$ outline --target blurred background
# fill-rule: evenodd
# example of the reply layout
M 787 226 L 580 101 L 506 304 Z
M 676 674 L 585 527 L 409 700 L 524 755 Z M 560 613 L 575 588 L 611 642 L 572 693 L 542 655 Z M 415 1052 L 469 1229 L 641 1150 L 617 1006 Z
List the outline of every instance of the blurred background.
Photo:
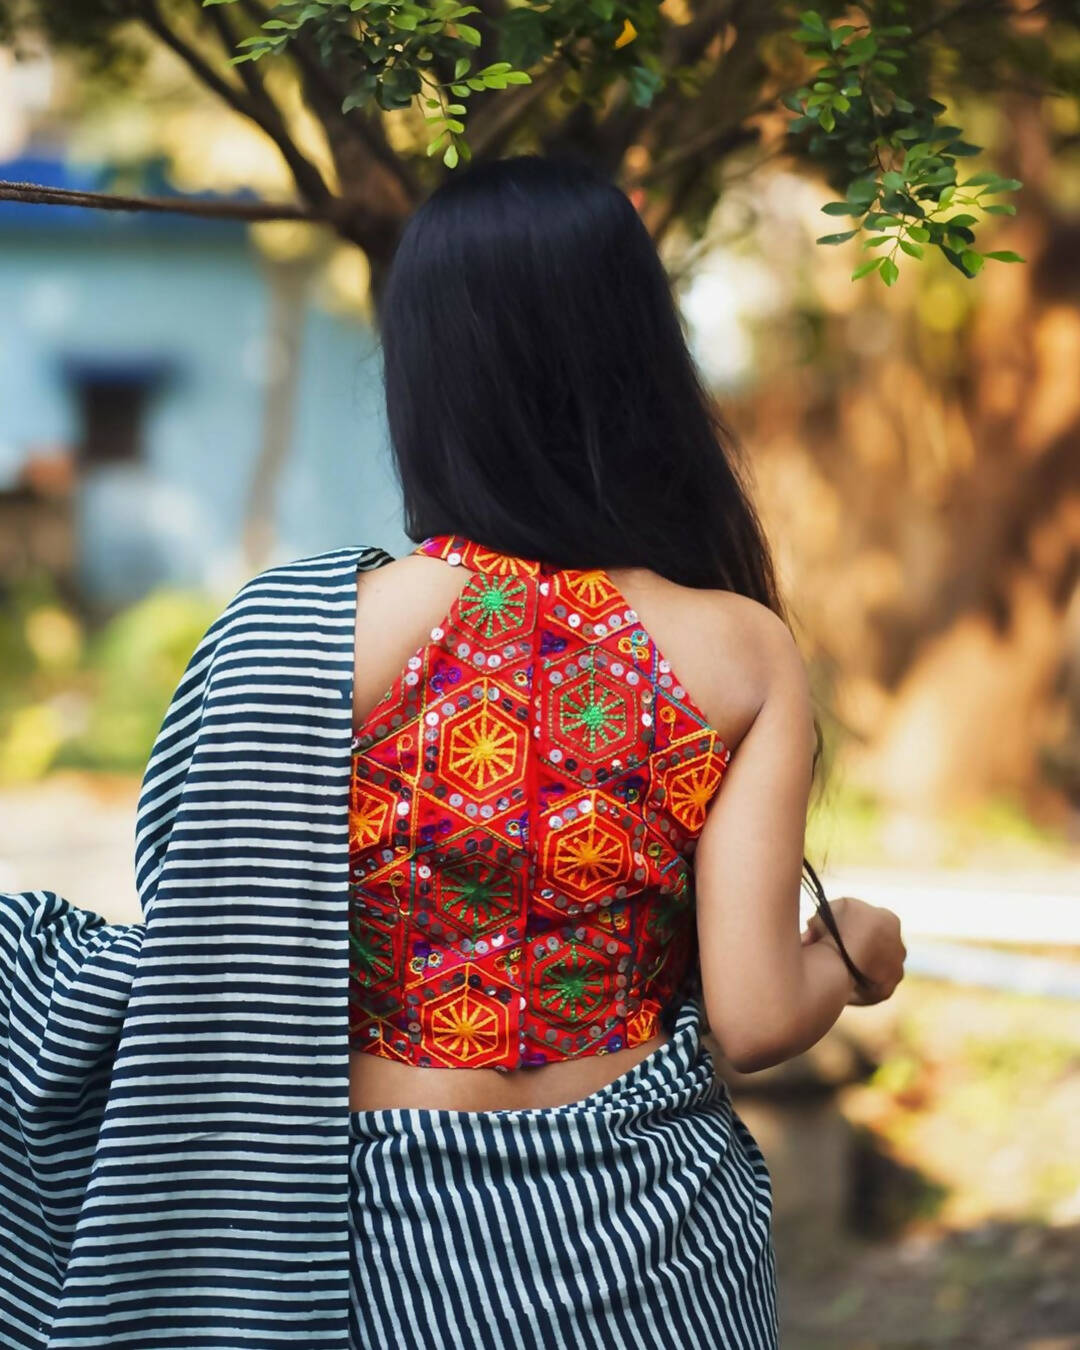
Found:
M 935 257 L 905 268 L 895 287 L 850 282 L 856 246 L 818 247 L 831 190 L 764 140 L 725 159 L 723 192 L 695 228 L 669 228 L 662 241 L 697 359 L 739 435 L 812 675 L 827 747 L 807 848 L 831 895 L 852 894 L 899 910 L 910 954 L 909 977 L 886 1006 L 851 1010 L 814 1053 L 732 1085 L 773 1169 L 786 1347 L 969 1346 L 1061 1350 L 1080 1345 L 1080 119 L 1076 102 L 1016 89 L 963 96 L 962 123 L 994 169 L 1023 181 L 1017 216 L 994 223 L 991 247 L 1017 249 L 1027 261 L 966 277 Z M 116 921 L 138 920 L 131 865 L 138 779 L 173 688 L 196 642 L 236 586 L 270 562 L 357 542 L 407 551 L 386 445 L 370 267 L 364 253 L 316 224 L 260 223 L 0 202 L 0 889 L 49 888 Z M 85 190 L 108 187 L 188 200 L 282 197 L 289 186 L 274 145 L 248 121 L 220 107 L 168 50 L 155 51 L 129 79 L 99 78 L 45 46 L 0 50 L 0 179 Z

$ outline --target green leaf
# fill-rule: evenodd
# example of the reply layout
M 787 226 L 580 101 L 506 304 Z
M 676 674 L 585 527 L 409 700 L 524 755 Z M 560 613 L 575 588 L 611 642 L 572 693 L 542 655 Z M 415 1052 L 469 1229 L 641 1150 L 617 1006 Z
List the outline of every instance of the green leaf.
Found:
M 451 143 L 444 152 L 443 157 L 443 162 L 447 167 L 452 169 L 456 167 L 459 161 L 459 153 L 455 144 Z
M 872 57 L 877 51 L 878 44 L 875 35 L 866 35 L 852 42 L 847 48 L 847 57 L 844 64 L 858 64 Z
M 960 255 L 961 261 L 968 270 L 973 273 L 977 273 L 981 268 L 983 264 L 983 255 L 972 249 L 964 249 Z
M 963 213 L 952 217 L 945 223 L 949 228 L 968 226 L 976 223 L 976 216 L 969 214 Z
M 1016 215 L 1016 206 L 1010 203 L 987 203 L 982 208 L 987 214 L 1004 215 Z
M 506 83 L 514 85 L 522 85 L 532 83 L 532 78 L 527 72 L 523 71 L 512 70 L 504 76 Z
M 459 23 L 455 25 L 456 31 L 456 36 L 470 45 L 478 48 L 482 42 L 482 35 L 477 29 L 469 25 Z M 457 163 L 455 151 L 455 165 Z
M 891 258 L 882 258 L 880 261 L 880 271 L 881 277 L 887 286 L 892 286 L 899 274 L 899 270 L 895 263 Z
M 635 65 L 628 73 L 627 77 L 631 92 L 632 99 L 636 106 L 643 107 L 650 106 L 655 95 L 665 82 L 662 75 L 641 65 Z
M 970 277 L 970 274 L 962 262 L 960 254 L 946 245 L 942 244 L 941 251 L 951 266 L 962 272 L 966 277 Z
M 997 174 L 991 171 L 984 171 L 966 180 L 961 186 L 978 186 L 994 184 L 1002 181 Z
M 851 273 L 851 280 L 857 280 L 878 269 L 885 260 L 881 255 L 861 264 Z
M 853 229 L 848 231 L 819 237 L 815 242 L 820 245 L 836 245 L 852 238 L 858 231 Z
M 1008 263 L 1015 262 L 1025 262 L 1026 260 L 1016 252 L 1009 250 L 987 252 L 983 257 Z
M 873 236 L 865 240 L 863 244 L 864 249 L 868 249 L 874 247 L 893 242 L 893 237 L 888 235 Z
M 826 203 L 822 208 L 823 213 L 831 215 L 860 215 L 864 213 L 865 208 L 860 206 L 855 206 L 851 203 L 846 201 L 835 201 Z
M 917 243 L 912 242 L 907 239 L 900 239 L 899 244 L 902 251 L 911 256 L 917 258 L 922 258 L 924 253 L 923 248 Z
M 874 200 L 878 193 L 878 185 L 876 180 L 872 178 L 864 178 L 853 181 L 847 189 L 846 196 L 849 202 L 856 203 L 868 204 Z
M 427 146 L 426 154 L 430 156 L 434 155 L 447 139 L 448 133 L 444 132 Z
M 460 56 L 456 62 L 454 68 L 454 79 L 459 80 L 467 73 L 470 68 L 470 59 L 466 56 Z

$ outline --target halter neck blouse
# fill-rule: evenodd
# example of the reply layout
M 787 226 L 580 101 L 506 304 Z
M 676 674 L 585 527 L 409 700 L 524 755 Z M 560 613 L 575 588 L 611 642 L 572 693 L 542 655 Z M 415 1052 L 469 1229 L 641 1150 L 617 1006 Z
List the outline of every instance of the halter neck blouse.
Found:
M 472 571 L 450 608 L 353 736 L 350 808 L 350 1048 L 419 1066 L 510 1069 L 633 1047 L 655 1036 L 698 964 L 691 856 L 731 755 L 605 570 L 561 568 L 494 550 L 456 533 L 427 537 L 413 551 Z

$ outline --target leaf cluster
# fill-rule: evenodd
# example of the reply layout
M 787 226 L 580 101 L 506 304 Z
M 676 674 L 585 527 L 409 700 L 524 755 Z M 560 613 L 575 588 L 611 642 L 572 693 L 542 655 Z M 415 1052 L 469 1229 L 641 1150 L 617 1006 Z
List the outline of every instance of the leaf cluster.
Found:
M 925 77 L 910 24 L 881 21 L 908 9 L 902 0 L 886 0 L 886 4 L 865 8 L 866 23 L 830 25 L 816 10 L 802 11 L 793 36 L 814 68 L 811 80 L 783 100 L 796 115 L 787 129 L 791 137 L 804 138 L 807 155 L 831 162 L 846 181 L 845 196 L 822 207 L 826 214 L 852 218 L 852 228 L 818 238 L 818 244 L 837 245 L 863 233 L 863 248 L 880 251 L 854 269 L 853 280 L 876 273 L 890 287 L 899 275 L 898 254 L 922 259 L 927 247 L 937 248 L 951 265 L 972 278 L 988 258 L 1007 262 L 1023 260 L 1011 251 L 979 252 L 974 227 L 986 216 L 1015 214 L 1015 206 L 987 199 L 1021 188 L 1021 182 L 987 171 L 960 179 L 960 162 L 981 153 L 981 147 L 964 140 L 961 128 L 946 122 L 947 106 L 924 92 Z
M 645 107 L 664 83 L 656 47 L 660 24 L 657 5 L 639 0 L 552 0 L 539 4 L 519 4 L 491 17 L 478 6 L 451 0 L 278 0 L 254 34 L 241 41 L 236 64 L 282 54 L 299 39 L 310 42 L 324 65 L 346 73 L 343 112 L 359 109 L 391 111 L 419 102 L 429 129 L 427 155 L 440 154 L 449 168 L 472 157 L 466 130 L 469 102 L 475 95 L 533 82 L 529 69 L 556 59 L 564 61 L 573 100 L 598 101 L 613 78 L 625 78 L 634 102 Z M 202 0 L 204 6 L 238 4 L 242 0 Z M 495 61 L 481 61 L 481 49 L 499 56 Z

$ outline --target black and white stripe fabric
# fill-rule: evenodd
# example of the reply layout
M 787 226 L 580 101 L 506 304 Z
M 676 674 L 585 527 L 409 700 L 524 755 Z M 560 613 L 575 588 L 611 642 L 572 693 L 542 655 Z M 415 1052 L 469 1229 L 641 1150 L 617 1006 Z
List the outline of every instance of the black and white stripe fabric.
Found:
M 556 1108 L 480 1112 L 418 1109 L 369 1110 L 351 1113 L 352 1350 L 625 1350 L 630 1347 L 700 1350 L 775 1350 L 777 1336 L 770 1180 L 760 1150 L 736 1113 L 699 1034 L 700 1004 L 690 997 L 677 1007 L 669 1041 L 590 1097 Z
M 146 770 L 137 816 L 136 870 L 145 923 L 114 927 L 50 894 L 5 895 L 0 911 L 0 1341 L 5 1350 L 109 1346 L 113 1350 L 257 1350 L 303 1342 L 309 1350 L 346 1350 L 348 1343 L 348 815 L 356 571 L 393 561 L 380 549 L 354 547 L 271 569 L 244 586 L 198 646 L 169 707 Z
M 393 560 L 377 547 L 333 551 L 263 572 L 240 591 L 199 644 L 173 698 L 147 767 L 137 814 L 135 864 L 144 922 L 114 926 L 47 891 L 0 896 L 0 1347 L 6 1350 L 268 1350 L 302 1341 L 306 1350 L 613 1345 L 624 1322 L 637 1329 L 629 1344 L 753 1347 L 775 1343 L 767 1172 L 707 1065 L 683 1004 L 678 1037 L 601 1093 L 555 1112 L 505 1114 L 348 1112 L 348 809 L 356 572 Z M 445 1306 L 470 1311 L 480 1339 L 455 1341 L 423 1300 L 437 1288 Z M 518 1309 L 528 1287 L 554 1340 L 535 1340 L 537 1321 L 490 1310 L 493 1299 Z M 536 1265 L 521 1260 L 521 1225 L 537 1235 Z M 543 1268 L 543 1293 L 522 1281 Z M 581 1312 L 577 1339 L 568 1301 Z

